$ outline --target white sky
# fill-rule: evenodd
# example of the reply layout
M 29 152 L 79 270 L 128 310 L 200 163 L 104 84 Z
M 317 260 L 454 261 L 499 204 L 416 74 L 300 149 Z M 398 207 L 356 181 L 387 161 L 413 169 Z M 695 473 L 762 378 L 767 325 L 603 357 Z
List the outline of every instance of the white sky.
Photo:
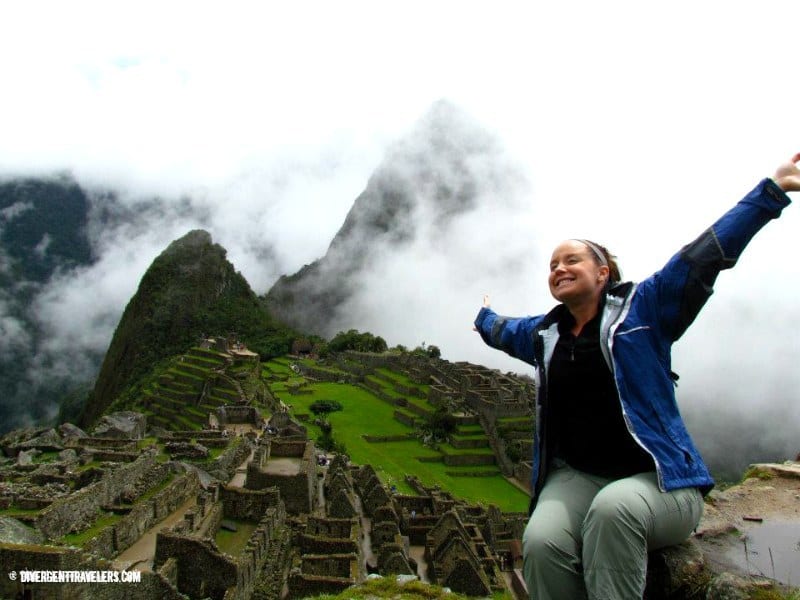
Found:
M 625 277 L 639 279 L 647 275 L 800 147 L 798 40 L 800 1 L 586 1 L 566 2 L 25 2 L 0 4 L 0 174 L 44 173 L 68 169 L 85 185 L 111 186 L 136 196 L 192 197 L 208 208 L 208 222 L 166 221 L 144 235 L 127 240 L 97 239 L 104 260 L 80 282 L 105 309 L 87 312 L 103 327 L 87 332 L 83 322 L 62 323 L 71 298 L 78 305 L 82 296 L 73 289 L 43 298 L 61 335 L 86 336 L 86 345 L 101 344 L 154 256 L 191 226 L 204 225 L 260 294 L 280 272 L 291 272 L 321 255 L 390 142 L 403 136 L 437 99 L 447 98 L 495 134 L 532 182 L 529 219 L 509 224 L 501 213 L 481 222 L 489 240 L 514 238 L 520 248 L 531 244 L 518 280 L 505 282 L 466 269 L 461 305 L 450 306 L 427 342 L 441 344 L 445 357 L 519 369 L 473 341 L 467 328 L 483 291 L 491 292 L 496 310 L 510 314 L 541 312 L 550 306 L 542 273 L 552 246 L 565 237 L 587 237 L 605 243 L 620 257 Z M 792 327 L 799 315 L 794 301 L 800 276 L 796 242 L 800 218 L 792 207 L 756 239 L 733 274 L 722 274 L 714 299 L 676 351 L 676 371 L 742 380 L 735 385 L 743 411 L 762 396 L 750 394 L 754 381 L 780 380 L 800 355 Z M 264 267 L 263 240 L 273 245 L 278 266 Z M 493 247 L 485 247 L 483 265 L 490 269 Z M 388 342 L 417 345 L 400 334 Z M 392 318 L 409 312 L 387 305 Z M 398 294 L 405 302 L 414 292 L 407 288 Z M 462 243 L 481 247 L 482 236 Z M 781 393 L 799 384 L 795 375 Z M 688 394 L 704 391 L 687 382 Z

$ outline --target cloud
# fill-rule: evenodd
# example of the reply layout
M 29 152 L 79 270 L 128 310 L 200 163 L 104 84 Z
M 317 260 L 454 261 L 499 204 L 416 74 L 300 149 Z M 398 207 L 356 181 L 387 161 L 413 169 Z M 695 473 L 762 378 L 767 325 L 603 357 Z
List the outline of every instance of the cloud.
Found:
M 15 203 L 3 208 L 0 212 L 0 216 L 5 223 L 12 221 L 20 215 L 34 207 L 31 202 L 15 202 Z
M 30 343 L 30 335 L 24 322 L 10 313 L 8 302 L 6 298 L 0 297 L 0 358 L 4 361 L 14 359 L 15 355 L 29 351 Z

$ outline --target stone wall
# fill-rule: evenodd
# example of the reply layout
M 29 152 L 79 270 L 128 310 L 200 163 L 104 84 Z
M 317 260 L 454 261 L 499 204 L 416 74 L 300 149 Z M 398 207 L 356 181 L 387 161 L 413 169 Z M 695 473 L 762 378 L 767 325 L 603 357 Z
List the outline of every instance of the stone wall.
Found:
M 88 437 L 73 439 L 64 446 L 75 449 L 94 448 L 110 449 L 120 451 L 135 451 L 137 448 L 137 441 L 128 439 Z
M 201 465 L 201 468 L 205 468 L 211 475 L 222 481 L 226 482 L 230 480 L 235 472 L 236 468 L 247 459 L 254 446 L 245 438 L 237 438 L 232 440 L 230 446 L 214 461 L 211 464 Z
M 276 439 L 268 442 L 268 448 L 267 457 L 286 457 L 303 458 L 307 451 L 307 446 L 310 442 L 297 440 L 291 441 L 285 441 Z
M 353 585 L 360 583 L 362 579 L 361 574 L 358 555 L 351 553 L 349 554 L 310 554 L 300 557 L 300 569 L 294 569 L 288 580 L 289 598 L 301 598 L 323 594 L 336 594 Z
M 444 464 L 448 466 L 479 466 L 492 465 L 496 464 L 496 459 L 494 454 L 445 454 L 443 457 Z
M 106 528 L 84 545 L 84 550 L 105 558 L 112 558 L 132 545 L 150 528 L 168 516 L 190 498 L 196 495 L 200 487 L 199 477 L 195 471 L 191 471 L 178 477 L 163 489 L 147 500 L 136 504 L 131 511 L 114 524 Z
M 317 491 L 316 468 L 314 457 L 314 446 L 312 442 L 292 442 L 276 443 L 272 441 L 268 451 L 289 452 L 292 458 L 302 447 L 303 451 L 296 474 L 283 474 L 270 472 L 266 469 L 269 460 L 266 449 L 260 447 L 255 458 L 247 467 L 247 474 L 244 487 L 250 490 L 260 490 L 275 487 L 280 491 L 280 495 L 285 504 L 287 513 L 294 514 L 311 513 L 316 505 Z
M 282 519 L 285 514 L 285 508 L 278 489 L 274 488 L 259 490 L 225 487 L 221 488 L 220 494 L 223 510 L 223 516 L 227 518 L 257 521 L 271 508 L 277 509 Z
M 122 598 L 133 600 L 151 600 L 155 598 L 163 600 L 182 600 L 186 598 L 178 593 L 161 572 L 141 572 L 141 581 L 137 583 L 21 583 L 20 579 L 13 580 L 6 575 L 12 571 L 17 573 L 26 569 L 54 571 L 110 571 L 115 569 L 106 561 L 81 552 L 77 549 L 42 545 L 17 545 L 0 543 L 0 571 L 3 575 L 0 579 L 0 598 L 34 598 L 38 600 L 115 600 Z
M 60 498 L 42 510 L 36 520 L 36 527 L 49 539 L 55 539 L 72 532 L 80 532 L 93 523 L 101 507 L 111 505 L 121 494 L 129 482 L 138 480 L 148 470 L 155 466 L 156 450 L 148 450 L 135 461 L 106 472 L 100 480 L 68 496 Z
M 214 600 L 222 600 L 229 589 L 236 587 L 239 575 L 239 566 L 236 560 L 223 554 L 208 540 L 181 535 L 172 531 L 162 531 L 157 534 L 156 551 L 154 562 L 156 568 L 172 557 L 176 562 L 177 587 L 180 592 L 196 598 L 210 598 Z
M 217 418 L 220 425 L 233 424 L 252 424 L 256 426 L 261 422 L 261 415 L 255 407 L 251 406 L 244 406 L 226 405 L 216 409 Z
M 216 534 L 205 526 L 199 527 L 200 519 L 188 518 L 170 530 L 160 532 L 157 537 L 154 565 L 156 569 L 174 560 L 174 577 L 178 590 L 192 597 L 232 600 L 243 600 L 251 598 L 258 579 L 263 579 L 262 568 L 268 561 L 274 567 L 274 558 L 269 552 L 275 549 L 274 538 L 280 538 L 285 527 L 285 513 L 282 502 L 272 491 L 260 492 L 249 492 L 232 488 L 221 488 L 220 497 L 225 515 L 259 523 L 248 539 L 244 549 L 235 557 L 222 553 L 211 539 L 198 535 L 202 531 L 206 531 L 206 536 Z M 207 513 L 207 520 L 214 518 L 220 511 L 216 502 Z M 274 501 L 278 503 L 256 514 L 259 509 Z
M 360 529 L 357 518 L 347 519 L 323 518 L 309 516 L 306 525 L 305 531 L 298 535 L 297 545 L 299 546 L 301 554 L 337 554 L 360 553 Z

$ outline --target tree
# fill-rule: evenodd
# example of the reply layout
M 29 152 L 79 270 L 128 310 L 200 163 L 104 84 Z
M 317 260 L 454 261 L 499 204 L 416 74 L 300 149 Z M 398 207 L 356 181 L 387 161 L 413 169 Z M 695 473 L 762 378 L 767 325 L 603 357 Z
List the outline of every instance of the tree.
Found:
M 327 344 L 327 351 L 332 352 L 341 352 L 347 350 L 352 350 L 364 352 L 384 352 L 389 348 L 386 342 L 381 336 L 376 336 L 369 332 L 362 333 L 354 329 L 344 332 L 340 332 Z
M 317 416 L 325 416 L 330 413 L 343 410 L 343 406 L 338 401 L 325 399 L 327 400 L 318 400 L 312 403 L 309 407 L 310 411 Z
M 449 436 L 457 430 L 457 422 L 456 417 L 449 413 L 445 407 L 440 407 L 431 415 L 427 419 L 421 428 L 424 434 L 430 435 L 434 442 L 445 441 L 449 438 Z

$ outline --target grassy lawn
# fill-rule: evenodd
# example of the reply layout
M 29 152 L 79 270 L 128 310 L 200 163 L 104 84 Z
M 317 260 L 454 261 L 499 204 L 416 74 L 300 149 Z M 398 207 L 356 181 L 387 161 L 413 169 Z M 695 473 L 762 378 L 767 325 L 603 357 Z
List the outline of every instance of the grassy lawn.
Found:
M 362 433 L 376 436 L 406 434 L 412 430 L 393 418 L 395 408 L 362 388 L 348 384 L 326 383 L 314 383 L 307 386 L 313 393 L 306 395 L 290 395 L 280 383 L 271 385 L 272 392 L 286 403 L 292 405 L 294 414 L 309 413 L 309 405 L 318 399 L 334 400 L 342 404 L 343 410 L 329 414 L 334 438 L 345 445 L 352 461 L 357 464 L 371 464 L 386 485 L 396 485 L 399 492 L 410 494 L 414 491 L 403 481 L 406 474 L 416 475 L 426 486 L 436 485 L 467 501 L 498 505 L 504 511 L 521 512 L 527 509 L 528 496 L 510 483 L 493 467 L 449 467 L 440 462 L 419 462 L 418 457 L 441 457 L 441 452 L 426 447 L 416 440 L 393 442 L 370 443 L 363 439 Z M 446 474 L 459 471 L 471 472 L 482 471 L 494 471 L 497 475 L 482 477 L 459 477 Z M 448 454 L 491 453 L 490 449 L 460 450 L 447 446 L 446 450 Z M 320 435 L 320 429 L 309 422 L 311 437 Z M 426 401 L 415 399 L 415 404 L 426 406 Z M 268 365 L 272 370 L 272 360 Z
M 233 532 L 220 528 L 215 537 L 215 541 L 218 547 L 221 551 L 233 556 L 238 556 L 245 547 L 250 536 L 257 526 L 257 523 L 250 522 L 234 519 L 225 519 L 235 524 L 237 531 Z
M 81 547 L 92 538 L 98 534 L 104 529 L 112 525 L 120 520 L 121 516 L 113 513 L 108 513 L 102 512 L 91 527 L 81 533 L 64 535 L 61 539 L 64 544 Z
M 429 390 L 429 386 L 424 384 L 418 384 L 414 382 L 407 376 L 403 374 L 392 371 L 386 368 L 379 368 L 375 370 L 382 375 L 387 377 L 400 384 L 409 387 L 417 388 L 427 394 Z

